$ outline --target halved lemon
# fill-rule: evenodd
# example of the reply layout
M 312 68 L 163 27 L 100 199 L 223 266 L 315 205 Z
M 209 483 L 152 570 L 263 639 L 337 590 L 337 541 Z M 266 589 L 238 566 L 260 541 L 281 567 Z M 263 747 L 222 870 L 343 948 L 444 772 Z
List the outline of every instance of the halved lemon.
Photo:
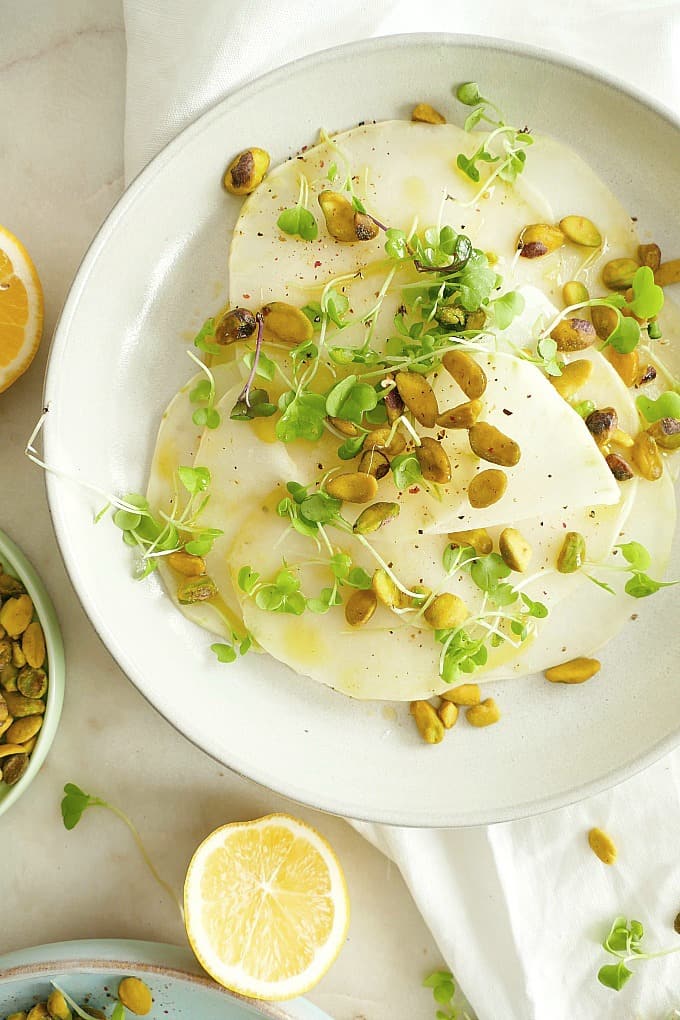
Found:
M 189 941 L 201 965 L 219 983 L 242 994 L 265 1000 L 290 999 L 311 989 L 329 969 L 342 947 L 349 925 L 349 900 L 343 871 L 331 847 L 315 829 L 286 814 L 273 814 L 251 822 L 228 824 L 209 835 L 194 854 L 185 881 L 185 922 Z
M 18 239 L 0 225 L 0 393 L 6 389 L 28 368 L 34 357 L 41 340 L 43 323 L 43 299 L 42 288 L 35 268 L 26 250 Z

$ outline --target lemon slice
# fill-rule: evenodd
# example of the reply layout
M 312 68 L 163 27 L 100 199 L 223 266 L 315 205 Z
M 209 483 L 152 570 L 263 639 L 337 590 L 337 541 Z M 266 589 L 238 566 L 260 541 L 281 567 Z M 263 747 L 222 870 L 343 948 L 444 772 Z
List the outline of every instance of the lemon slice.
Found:
M 327 972 L 341 949 L 349 925 L 349 903 L 345 878 L 331 846 L 312 828 L 289 815 L 273 814 L 251 822 L 226 825 L 216 830 L 202 843 L 191 860 L 185 883 L 185 923 L 189 941 L 201 965 L 215 980 L 231 990 L 260 999 L 273 1000 L 291 998 L 309 990 Z
M 43 297 L 41 285 L 35 268 L 26 250 L 16 237 L 0 225 L 0 393 L 8 388 L 29 366 L 35 355 L 41 340 L 43 321 Z

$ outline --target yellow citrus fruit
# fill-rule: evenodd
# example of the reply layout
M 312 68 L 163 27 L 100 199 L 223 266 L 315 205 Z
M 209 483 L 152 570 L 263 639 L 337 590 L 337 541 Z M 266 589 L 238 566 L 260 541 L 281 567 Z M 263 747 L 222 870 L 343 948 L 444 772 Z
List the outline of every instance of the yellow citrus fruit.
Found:
M 311 827 L 286 814 L 273 814 L 251 822 L 228 824 L 209 835 L 194 854 L 185 881 L 185 922 L 189 941 L 201 965 L 218 982 L 233 991 L 260 999 L 273 1000 L 292 998 L 312 988 L 330 968 L 343 945 L 349 924 L 349 904 L 346 882 L 339 863 L 330 845 Z
M 43 297 L 41 285 L 35 268 L 27 252 L 19 240 L 6 229 L 0 225 L 0 393 L 8 388 L 29 366 L 35 355 L 41 340 L 43 323 Z

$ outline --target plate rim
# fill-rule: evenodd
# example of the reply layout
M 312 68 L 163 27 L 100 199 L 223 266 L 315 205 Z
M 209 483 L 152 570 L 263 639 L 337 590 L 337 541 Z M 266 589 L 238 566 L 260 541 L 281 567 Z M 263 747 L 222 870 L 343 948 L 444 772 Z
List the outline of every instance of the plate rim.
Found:
M 219 99 L 170 139 L 144 167 L 137 173 L 99 227 L 78 265 L 54 328 L 43 389 L 43 405 L 47 411 L 43 434 L 45 458 L 49 463 L 51 428 L 49 410 L 51 394 L 56 388 L 58 374 L 70 323 L 97 257 L 118 223 L 158 174 L 218 113 L 237 106 L 245 95 L 249 97 L 285 77 L 334 61 L 350 51 L 358 56 L 370 50 L 429 45 L 455 49 L 473 47 L 540 60 L 570 70 L 618 92 L 653 112 L 680 136 L 680 117 L 668 105 L 617 77 L 586 62 L 544 48 L 509 40 L 472 34 L 420 32 L 371 37 L 311 53 L 260 75 Z M 665 736 L 627 763 L 568 790 L 526 800 L 498 811 L 467 811 L 463 820 L 444 809 L 440 815 L 414 819 L 412 812 L 353 809 L 331 794 L 324 804 L 272 776 L 266 779 L 244 763 L 234 764 L 205 749 L 197 739 L 189 735 L 153 701 L 134 679 L 134 672 L 124 650 L 110 637 L 104 618 L 88 609 L 86 592 L 81 593 L 77 565 L 68 563 L 63 549 L 67 544 L 65 519 L 60 515 L 58 478 L 45 471 L 47 502 L 61 560 L 82 608 L 104 647 L 146 701 L 181 735 L 210 758 L 258 786 L 318 811 L 358 821 L 407 828 L 468 828 L 528 818 L 571 805 L 616 786 L 644 771 L 680 745 L 680 730 Z
M 327 1020 L 327 1014 L 305 999 L 297 998 L 282 1002 L 272 1002 L 251 998 L 230 990 L 214 981 L 200 966 L 187 947 L 146 940 L 118 939 L 82 939 L 45 944 L 15 951 L 0 956 L 0 991 L 5 983 L 19 979 L 37 978 L 55 971 L 90 972 L 98 973 L 134 971 L 173 978 L 197 986 L 211 989 L 226 998 L 246 1005 L 271 1020 Z M 29 962 L 17 963 L 17 958 L 27 957 Z M 165 958 L 175 958 L 171 964 L 164 962 Z

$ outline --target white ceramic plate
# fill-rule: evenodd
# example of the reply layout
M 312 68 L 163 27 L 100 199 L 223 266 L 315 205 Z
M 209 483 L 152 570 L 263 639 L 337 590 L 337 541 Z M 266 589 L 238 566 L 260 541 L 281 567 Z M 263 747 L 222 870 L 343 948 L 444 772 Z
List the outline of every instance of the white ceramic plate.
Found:
M 502 107 L 512 123 L 530 124 L 569 143 L 598 171 L 664 250 L 677 254 L 680 225 L 679 127 L 670 116 L 615 84 L 543 53 L 469 37 L 409 36 L 370 41 L 315 55 L 262 78 L 213 108 L 169 145 L 134 182 L 108 218 L 82 263 L 55 334 L 46 387 L 49 408 L 45 439 L 47 461 L 109 491 L 143 490 L 159 417 L 168 400 L 193 370 L 184 352 L 188 338 L 227 297 L 227 245 L 240 203 L 224 194 L 220 177 L 231 154 L 253 143 L 268 148 L 275 164 L 314 138 L 319 126 L 339 130 L 366 119 L 408 117 L 414 101 L 428 101 L 454 118 L 461 116 L 451 92 L 453 84 L 474 78 Z M 605 652 L 599 679 L 580 687 L 552 686 L 535 677 L 503 683 L 496 692 L 504 712 L 501 724 L 483 732 L 461 725 L 436 749 L 422 744 L 403 705 L 397 713 L 380 703 L 357 703 L 296 675 L 267 656 L 252 655 L 232 667 L 217 664 L 209 650 L 210 638 L 178 615 L 155 579 L 136 584 L 120 533 L 107 522 L 92 527 L 93 501 L 75 486 L 50 476 L 48 493 L 56 531 L 71 578 L 96 629 L 129 677 L 166 718 L 204 750 L 233 769 L 291 797 L 334 813 L 395 824 L 435 826 L 496 822 L 562 805 L 626 778 L 677 744 L 680 731 L 680 690 L 673 664 L 677 650 L 673 593 L 630 606 L 639 616 Z

